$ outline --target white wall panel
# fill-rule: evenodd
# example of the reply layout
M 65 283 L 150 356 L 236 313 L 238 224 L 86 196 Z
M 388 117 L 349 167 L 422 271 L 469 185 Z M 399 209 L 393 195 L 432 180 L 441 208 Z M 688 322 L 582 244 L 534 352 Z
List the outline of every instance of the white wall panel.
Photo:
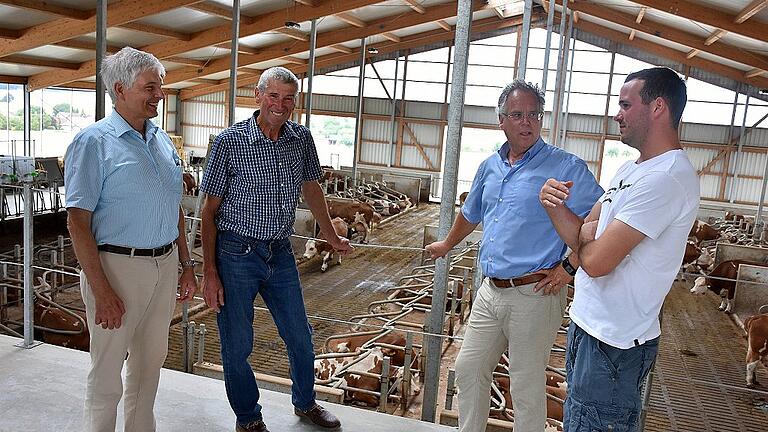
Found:
M 406 116 L 424 119 L 441 119 L 442 104 L 429 102 L 408 102 L 406 108 Z
M 568 136 L 565 142 L 564 150 L 574 154 L 582 159 L 586 161 L 598 161 L 600 157 L 600 141 L 597 139 L 580 138 Z
M 685 142 L 723 144 L 728 142 L 728 126 L 702 124 L 690 123 L 683 123 L 681 127 L 681 140 Z
M 700 177 L 700 195 L 702 199 L 708 198 L 711 199 L 715 199 L 718 197 L 720 186 L 720 177 L 712 175 L 704 175 Z

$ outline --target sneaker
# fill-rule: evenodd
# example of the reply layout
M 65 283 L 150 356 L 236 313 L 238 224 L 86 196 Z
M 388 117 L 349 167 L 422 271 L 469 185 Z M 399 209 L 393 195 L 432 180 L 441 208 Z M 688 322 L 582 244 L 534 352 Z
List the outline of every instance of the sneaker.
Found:
M 298 408 L 294 408 L 295 414 L 301 417 L 306 418 L 316 425 L 326 428 L 338 428 L 341 424 L 339 420 L 331 413 L 317 403 L 306 411 L 299 410 Z
M 265 424 L 262 420 L 257 421 L 251 422 L 245 425 L 241 425 L 236 422 L 236 427 L 235 432 L 269 432 Z

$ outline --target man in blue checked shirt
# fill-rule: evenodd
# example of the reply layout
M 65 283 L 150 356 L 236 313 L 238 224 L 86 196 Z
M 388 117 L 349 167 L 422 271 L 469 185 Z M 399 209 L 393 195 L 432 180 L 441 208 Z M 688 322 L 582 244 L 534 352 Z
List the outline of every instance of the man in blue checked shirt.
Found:
M 539 193 L 547 178 L 566 179 L 573 182 L 566 205 L 579 217 L 584 218 L 603 192 L 583 160 L 543 141 L 540 137 L 544 107 L 544 94 L 538 87 L 518 79 L 504 88 L 498 100 L 497 111 L 501 128 L 507 139 L 499 151 L 481 163 L 474 179 L 471 190 L 446 239 L 426 246 L 433 258 L 442 257 L 477 227 L 482 221 L 483 233 L 479 259 L 485 279 L 476 296 L 462 346 L 455 365 L 459 408 L 459 430 L 463 432 L 485 431 L 490 405 L 489 393 L 493 371 L 505 349 L 509 351 L 509 376 L 514 408 L 515 432 L 541 432 L 546 422 L 545 368 L 566 304 L 567 285 L 572 280 L 579 263 L 572 258 L 563 258 L 566 247 L 539 201 Z
M 125 432 L 155 431 L 154 403 L 161 369 L 167 353 L 169 327 L 174 308 L 177 279 L 181 290 L 179 302 L 192 298 L 196 289 L 196 281 L 185 238 L 184 218 L 181 211 L 182 177 L 180 161 L 167 134 L 148 120 L 158 115 L 158 103 L 165 97 L 161 88 L 165 71 L 161 63 L 151 54 L 126 47 L 104 60 L 101 77 L 114 104 L 114 112 L 80 132 L 68 148 L 65 157 L 66 205 L 68 212 L 68 226 L 77 258 L 82 268 L 80 285 L 90 332 L 91 368 L 87 379 L 83 430 L 91 432 L 115 431 L 118 403 L 123 396 Z M 121 374 L 124 361 L 127 365 L 124 396 Z M 179 278 L 179 262 L 183 269 Z
M 204 296 L 207 304 L 217 311 L 225 385 L 229 402 L 236 416 L 236 432 L 267 432 L 259 403 L 259 390 L 248 360 L 253 348 L 253 304 L 257 294 L 261 294 L 287 347 L 292 383 L 292 401 L 297 415 L 325 428 L 340 427 L 339 419 L 314 401 L 314 355 L 310 325 L 307 319 L 299 276 L 290 242 L 299 194 L 303 196 L 329 244 L 344 255 L 352 250 L 348 240 L 337 236 L 332 226 L 323 192 L 318 182 L 322 173 L 312 136 L 307 128 L 289 120 L 296 103 L 298 80 L 293 73 L 281 66 L 263 71 L 254 94 L 260 108 L 251 118 L 235 124 L 220 134 L 214 142 L 200 188 L 206 195 L 202 215 L 202 230 L 204 261 Z

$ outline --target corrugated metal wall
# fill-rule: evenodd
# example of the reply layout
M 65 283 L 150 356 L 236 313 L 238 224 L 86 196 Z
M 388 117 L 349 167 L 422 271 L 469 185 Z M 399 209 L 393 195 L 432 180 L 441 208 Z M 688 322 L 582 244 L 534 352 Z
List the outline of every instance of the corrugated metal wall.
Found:
M 210 134 L 219 132 L 225 128 L 225 93 L 221 92 L 185 101 L 182 111 L 183 136 L 188 147 L 205 147 Z M 365 118 L 362 130 L 363 143 L 360 152 L 360 164 L 388 165 L 397 143 L 389 145 L 391 131 L 388 118 L 391 113 L 391 101 L 379 98 L 367 98 L 365 102 L 365 115 L 387 116 L 386 119 Z M 444 109 L 443 104 L 437 103 L 407 101 L 404 115 L 411 120 L 407 124 L 427 157 L 436 169 L 442 169 L 441 150 L 443 128 L 440 124 L 418 123 L 413 120 L 440 120 Z M 569 114 L 567 122 L 569 134 L 564 148 L 584 159 L 593 173 L 597 174 L 599 161 L 601 157 L 601 137 L 605 123 L 604 117 L 584 114 Z M 681 141 L 692 144 L 685 148 L 696 170 L 701 170 L 709 164 L 728 142 L 729 126 L 685 123 L 681 127 Z M 743 176 L 736 181 L 733 200 L 744 202 L 756 202 L 759 198 L 766 155 L 761 152 L 745 151 L 740 155 L 739 176 Z M 722 199 L 729 200 L 730 180 L 722 187 L 724 160 L 719 160 L 711 165 L 701 176 L 701 192 L 704 199 Z M 355 96 L 313 95 L 313 110 L 339 113 L 354 117 L 357 107 L 357 101 Z M 402 142 L 400 166 L 429 172 L 429 166 L 421 152 L 415 145 L 408 130 L 404 128 Z M 465 122 L 474 125 L 486 125 L 492 128 L 498 127 L 498 120 L 493 107 L 483 107 L 466 105 L 464 111 Z M 768 129 L 757 129 L 746 136 L 743 145 L 747 147 L 768 147 Z M 615 121 L 609 120 L 607 133 L 609 137 L 619 135 Z M 254 87 L 238 89 L 238 96 L 252 97 Z M 546 113 L 542 123 L 545 128 L 550 126 L 550 113 Z M 175 96 L 168 96 L 169 106 L 175 106 Z M 175 124 L 173 114 L 169 114 L 168 126 Z M 734 168 L 733 154 L 730 161 L 730 171 Z M 733 131 L 734 135 L 739 133 L 737 126 Z

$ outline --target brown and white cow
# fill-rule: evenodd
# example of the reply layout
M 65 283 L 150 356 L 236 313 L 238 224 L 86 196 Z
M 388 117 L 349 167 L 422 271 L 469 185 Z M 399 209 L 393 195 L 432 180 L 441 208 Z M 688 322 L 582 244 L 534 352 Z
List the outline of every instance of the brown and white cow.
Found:
M 739 265 L 744 264 L 765 267 L 765 263 L 741 260 L 728 260 L 720 263 L 706 276 L 696 278 L 690 292 L 696 294 L 705 294 L 708 289 L 714 292 L 722 297 L 722 301 L 718 309 L 727 313 L 732 313 L 733 309 L 736 284 L 735 279 L 737 278 Z
M 559 386 L 545 385 L 545 391 L 547 396 L 546 399 L 547 417 L 562 422 L 563 418 L 563 403 L 559 401 L 564 401 L 567 395 L 567 386 Z M 494 377 L 493 380 L 496 386 L 504 397 L 506 409 L 513 409 L 513 405 L 512 396 L 510 390 L 510 384 L 509 377 L 505 376 L 501 377 Z M 492 417 L 504 419 L 504 414 L 495 414 L 491 413 Z
M 346 403 L 375 407 L 379 405 L 379 397 L 356 389 L 374 392 L 379 392 L 381 387 L 380 378 L 361 373 L 364 372 L 369 374 L 382 375 L 384 354 L 381 348 L 373 348 L 363 353 L 364 357 L 357 362 L 349 358 L 327 358 L 315 360 L 315 377 L 321 380 L 327 380 L 335 375 L 341 380 L 346 388 L 344 398 Z M 392 385 L 397 374 L 397 367 L 391 364 L 388 373 L 390 385 Z M 347 368 L 341 374 L 337 375 L 342 368 Z
M 744 321 L 744 326 L 747 333 L 748 342 L 746 360 L 746 381 L 747 387 L 753 387 L 758 384 L 755 370 L 759 361 L 762 361 L 765 367 L 768 367 L 768 313 L 751 316 Z
M 352 238 L 352 231 L 360 237 L 360 242 L 364 244 L 368 242 L 367 239 L 369 231 L 369 226 L 362 214 L 358 212 L 354 216 L 354 220 L 349 226 L 349 232 L 348 238 Z
M 386 347 L 381 347 L 380 349 L 383 355 L 390 357 L 392 366 L 404 367 L 405 361 L 405 353 L 406 339 L 402 334 L 394 332 L 389 332 L 372 342 L 388 345 L 402 347 L 402 349 Z M 329 340 L 327 348 L 329 352 L 345 353 L 348 352 L 357 352 L 368 342 L 379 335 L 375 334 L 360 334 Z M 418 357 L 415 350 L 412 347 L 411 354 L 411 368 L 418 369 Z
M 321 271 L 324 272 L 328 269 L 329 263 L 333 256 L 334 250 L 332 246 L 326 241 L 318 241 L 311 239 L 306 242 L 304 256 L 303 257 L 308 260 L 319 254 L 323 260 L 321 267 Z M 341 237 L 347 235 L 348 229 L 348 225 L 342 218 L 337 217 L 331 220 L 335 233 Z M 338 264 L 341 264 L 342 258 L 341 254 L 338 254 Z M 321 233 L 318 237 L 319 240 L 324 240 L 324 235 Z
M 36 325 L 50 329 L 39 331 L 40 338 L 43 342 L 83 351 L 89 351 L 90 341 L 90 336 L 86 321 L 82 317 L 78 318 L 56 307 L 43 304 L 37 300 L 34 305 L 34 320 Z
M 697 243 L 701 244 L 703 241 L 714 240 L 718 239 L 722 236 L 720 232 L 708 224 L 701 221 L 698 221 L 697 229 L 693 235 L 697 239 Z
M 361 213 L 371 228 L 377 223 L 374 218 L 375 210 L 370 204 L 361 202 L 351 202 L 330 200 L 328 203 L 329 214 L 333 218 L 339 217 L 348 223 L 354 223 L 355 213 Z
M 183 181 L 183 193 L 186 195 L 197 195 L 198 191 L 197 184 L 195 177 L 190 173 L 185 172 L 182 177 Z

